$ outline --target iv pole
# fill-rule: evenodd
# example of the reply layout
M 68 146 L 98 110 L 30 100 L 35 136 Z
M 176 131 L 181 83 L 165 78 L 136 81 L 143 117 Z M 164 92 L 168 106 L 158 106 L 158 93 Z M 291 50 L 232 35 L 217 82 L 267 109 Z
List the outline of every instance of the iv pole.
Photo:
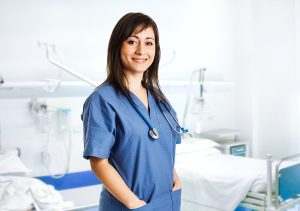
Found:
M 203 85 L 204 83 L 204 73 L 206 70 L 206 68 L 202 68 L 194 70 L 191 76 L 190 81 L 188 88 L 187 96 L 185 104 L 184 112 L 183 117 L 183 125 L 184 129 L 186 126 L 186 122 L 188 111 L 190 101 L 191 93 L 191 89 L 193 85 L 194 74 L 195 75 L 198 71 L 199 73 L 199 77 L 200 93 L 200 97 L 199 99 L 202 104 L 204 103 L 204 99 L 203 95 L 204 89 Z

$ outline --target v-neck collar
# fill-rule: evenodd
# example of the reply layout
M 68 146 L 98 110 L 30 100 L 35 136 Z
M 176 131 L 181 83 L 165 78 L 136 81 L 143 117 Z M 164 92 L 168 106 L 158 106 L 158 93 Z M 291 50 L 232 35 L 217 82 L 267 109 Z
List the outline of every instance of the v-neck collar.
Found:
M 152 109 L 154 108 L 153 105 L 153 100 L 151 94 L 151 93 L 147 88 L 147 97 L 148 103 L 148 107 L 147 109 L 145 105 L 137 95 L 130 91 L 130 95 L 135 104 L 137 105 L 139 109 L 140 109 L 144 112 L 147 113 L 150 118 L 154 115 L 151 114 L 153 113 Z

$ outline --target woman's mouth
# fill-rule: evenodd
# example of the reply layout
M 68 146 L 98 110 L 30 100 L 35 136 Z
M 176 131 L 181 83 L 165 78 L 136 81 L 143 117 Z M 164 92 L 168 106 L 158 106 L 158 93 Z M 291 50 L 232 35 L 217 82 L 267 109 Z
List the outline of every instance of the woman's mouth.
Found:
M 139 58 L 133 58 L 134 61 L 138 63 L 143 63 L 147 61 L 147 59 Z

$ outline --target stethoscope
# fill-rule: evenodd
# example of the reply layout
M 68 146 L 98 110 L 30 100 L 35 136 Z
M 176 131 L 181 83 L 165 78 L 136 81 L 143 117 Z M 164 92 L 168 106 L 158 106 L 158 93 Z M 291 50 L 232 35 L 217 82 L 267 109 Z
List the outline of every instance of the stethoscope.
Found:
M 130 99 L 127 95 L 126 97 L 127 99 L 135 110 L 149 127 L 149 131 L 148 133 L 151 138 L 155 140 L 159 139 L 159 133 L 158 131 L 151 123 L 145 116 L 138 108 L 131 98 Z M 181 127 L 176 117 L 172 114 L 171 110 L 164 105 L 164 106 L 166 109 L 170 114 L 176 123 L 180 128 L 181 131 L 177 131 L 172 125 L 167 117 L 167 116 L 162 106 L 162 104 L 160 101 L 158 104 L 160 110 L 164 116 L 168 123 L 172 129 L 172 130 L 176 132 L 177 134 L 182 135 L 188 132 L 188 129 L 183 129 L 185 128 Z

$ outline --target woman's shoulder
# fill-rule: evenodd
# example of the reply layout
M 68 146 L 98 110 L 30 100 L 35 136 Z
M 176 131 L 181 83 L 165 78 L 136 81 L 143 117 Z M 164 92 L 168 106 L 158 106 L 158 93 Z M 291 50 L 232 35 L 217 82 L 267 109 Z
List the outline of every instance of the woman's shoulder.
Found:
M 95 100 L 100 101 L 106 101 L 108 102 L 113 99 L 118 98 L 118 95 L 115 88 L 114 88 L 112 84 L 108 83 L 103 83 L 94 90 L 87 99 L 87 101 L 91 101 Z
M 102 84 L 96 88 L 92 94 L 96 94 L 95 93 L 100 95 L 103 96 L 107 96 L 116 95 L 116 91 L 114 87 L 111 83 L 104 83 Z
M 117 103 L 114 99 L 116 95 L 114 89 L 111 85 L 107 84 L 102 84 L 93 91 L 86 99 L 83 105 L 83 112 L 81 118 L 84 119 L 84 118 L 87 114 L 98 115 L 106 114 L 106 116 L 113 113 L 114 111 L 113 107 L 114 108 Z

